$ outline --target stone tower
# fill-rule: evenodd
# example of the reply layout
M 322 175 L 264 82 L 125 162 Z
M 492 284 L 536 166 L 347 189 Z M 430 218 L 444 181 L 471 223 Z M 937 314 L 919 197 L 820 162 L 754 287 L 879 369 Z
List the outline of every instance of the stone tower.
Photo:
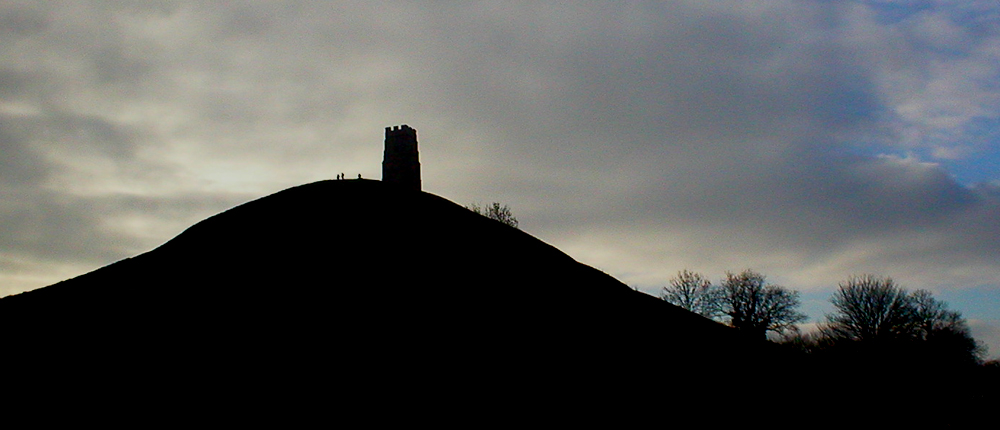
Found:
M 382 165 L 382 181 L 403 188 L 421 191 L 420 166 L 416 135 L 416 130 L 406 125 L 385 128 L 385 138 L 384 157 Z

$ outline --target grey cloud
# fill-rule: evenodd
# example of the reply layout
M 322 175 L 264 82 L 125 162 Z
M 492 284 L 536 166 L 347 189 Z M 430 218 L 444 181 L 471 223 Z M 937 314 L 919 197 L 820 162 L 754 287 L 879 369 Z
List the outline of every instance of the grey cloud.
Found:
M 41 79 L 29 73 L 5 67 L 0 67 L 0 100 L 7 101 L 21 100 L 37 91 L 41 85 Z
M 867 80 L 839 62 L 851 58 L 822 42 L 786 53 L 782 47 L 798 45 L 795 35 L 771 30 L 771 26 L 751 28 L 732 17 L 705 16 L 690 22 L 678 19 L 635 33 L 626 32 L 628 23 L 585 31 L 528 32 L 505 23 L 508 16 L 499 13 L 458 22 L 481 31 L 469 33 L 458 46 L 443 44 L 441 57 L 453 63 L 444 63 L 439 81 L 431 81 L 441 95 L 428 95 L 439 111 L 450 112 L 452 118 L 462 118 L 488 135 L 500 133 L 511 150 L 552 166 L 559 162 L 596 162 L 595 150 L 614 155 L 645 157 L 649 146 L 691 147 L 697 154 L 703 147 L 736 149 L 747 141 L 802 139 L 817 132 L 819 127 L 849 128 L 870 120 L 864 113 L 877 109 L 877 100 Z M 603 11 L 587 11 L 583 26 L 592 23 Z M 489 58 L 470 62 L 466 59 L 478 51 L 490 53 Z M 654 23 L 675 10 L 650 18 Z M 787 142 L 767 142 L 768 146 L 781 146 Z M 571 25 L 555 26 L 558 31 Z
M 97 197 L 76 197 L 49 191 L 26 192 L 7 194 L 0 206 L 0 217 L 3 221 L 6 234 L 0 236 L 0 247 L 6 255 L 27 256 L 51 263 L 71 263 L 92 265 L 96 267 L 147 251 L 180 233 L 183 229 L 215 213 L 249 200 L 252 196 L 229 193 L 204 193 L 187 196 L 164 196 L 148 197 L 129 195 L 109 195 Z M 158 230 L 135 233 L 122 227 L 133 218 L 143 220 L 149 227 L 158 226 Z
M 54 151 L 80 155 L 97 154 L 117 162 L 125 162 L 132 155 L 139 140 L 139 131 L 132 128 L 100 117 L 84 114 L 75 114 L 70 112 L 50 111 L 15 115 L 0 115 L 0 121 L 4 127 L 4 145 L 14 154 L 34 154 L 27 158 L 26 162 L 32 169 L 43 170 L 42 165 L 52 167 L 48 161 L 43 161 L 43 155 Z
M 4 8 L 4 14 L 0 15 L 0 34 L 6 35 L 5 39 L 13 37 L 27 37 L 38 33 L 44 30 L 48 24 L 47 18 L 43 12 L 36 8 L 32 8 L 25 5 Z
M 512 124 L 497 124 L 515 173 L 575 169 L 582 186 L 591 187 L 588 198 L 599 202 L 583 206 L 570 191 L 550 204 L 610 208 L 592 222 L 647 223 L 631 210 L 648 207 L 645 216 L 669 218 L 726 229 L 739 228 L 766 239 L 767 245 L 822 250 L 921 229 L 947 229 L 949 217 L 990 206 L 935 168 L 845 154 L 854 143 L 843 139 L 866 138 L 879 131 L 887 111 L 874 69 L 866 66 L 866 46 L 849 46 L 836 38 L 801 39 L 801 34 L 777 19 L 752 27 L 733 16 L 707 17 L 669 29 L 621 36 L 609 28 L 561 45 L 545 43 L 556 34 L 517 31 L 491 21 L 504 22 L 502 12 L 461 22 L 482 32 L 467 31 L 462 53 L 479 49 L 496 54 L 494 59 L 471 65 L 456 64 L 441 85 L 454 92 L 475 97 L 441 99 L 441 108 L 478 125 L 501 117 Z M 623 186 L 610 183 L 619 166 L 632 174 Z M 828 15 L 818 14 L 814 24 L 835 27 Z M 602 193 L 631 192 L 632 199 Z M 552 79 L 553 87 L 531 87 Z M 504 177 L 513 183 L 526 181 L 522 178 Z M 525 35 L 540 36 L 540 40 L 525 40 Z M 488 43 L 500 40 L 507 49 Z
M 6 115 L 0 115 L 0 163 L 0 183 L 4 192 L 12 187 L 36 186 L 47 176 L 47 170 L 44 160 L 40 156 L 30 149 L 28 144 L 31 130 L 21 126 L 18 122 L 17 118 Z

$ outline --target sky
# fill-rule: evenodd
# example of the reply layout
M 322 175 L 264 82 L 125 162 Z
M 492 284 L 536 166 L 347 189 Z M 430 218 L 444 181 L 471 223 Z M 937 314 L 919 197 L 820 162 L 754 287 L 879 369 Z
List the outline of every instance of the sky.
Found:
M 507 203 L 526 232 L 642 291 L 655 295 L 683 268 L 714 279 L 749 268 L 766 275 L 771 282 L 799 291 L 812 325 L 834 310 L 828 301 L 840 282 L 857 273 L 889 276 L 908 289 L 928 289 L 966 317 L 975 337 L 990 347 L 989 357 L 1000 357 L 1000 3 L 976 0 L 876 1 L 825 0 L 592 2 L 84 1 L 0 1 L 0 296 L 39 288 L 152 249 L 209 215 L 292 186 L 345 175 L 379 179 L 384 127 L 407 123 L 418 130 L 424 190 L 460 203 Z

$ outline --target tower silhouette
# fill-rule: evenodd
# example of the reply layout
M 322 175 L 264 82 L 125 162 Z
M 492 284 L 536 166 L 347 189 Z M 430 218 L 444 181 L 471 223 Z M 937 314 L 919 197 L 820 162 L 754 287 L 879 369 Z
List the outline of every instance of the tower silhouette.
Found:
M 382 166 L 382 181 L 403 188 L 421 191 L 420 166 L 416 135 L 416 130 L 404 124 L 404 125 L 385 128 L 385 139 L 384 156 Z

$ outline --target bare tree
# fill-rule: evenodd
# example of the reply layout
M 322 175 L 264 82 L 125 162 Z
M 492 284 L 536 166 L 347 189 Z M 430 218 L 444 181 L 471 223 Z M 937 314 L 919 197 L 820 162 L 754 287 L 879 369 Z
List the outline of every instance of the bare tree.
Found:
M 800 305 L 798 293 L 776 285 L 766 283 L 763 275 L 748 269 L 738 274 L 727 272 L 726 278 L 721 285 L 721 308 L 723 313 L 729 317 L 731 326 L 757 337 L 764 338 L 768 331 L 782 333 L 787 330 L 795 328 L 794 324 L 805 320 L 807 316 L 795 310 Z
M 934 360 L 940 363 L 965 364 L 979 363 L 984 352 L 983 347 L 971 337 L 967 324 L 959 312 L 948 310 L 946 303 L 936 300 L 927 290 L 920 290 L 910 293 L 897 286 L 891 278 L 871 275 L 853 276 L 841 284 L 831 300 L 836 310 L 833 314 L 827 315 L 826 322 L 820 325 L 821 334 L 832 342 L 859 342 L 866 345 L 890 348 L 900 354 L 929 361 Z
M 718 289 L 713 287 L 710 281 L 699 273 L 681 270 L 676 277 L 670 279 L 670 285 L 662 288 L 661 298 L 670 303 L 709 318 L 715 318 L 721 316 L 721 296 Z
M 510 209 L 506 204 L 501 204 L 497 202 L 494 202 L 484 207 L 474 203 L 466 207 L 466 208 L 476 213 L 498 221 L 515 228 L 518 228 L 518 221 Z
M 885 340 L 898 338 L 906 335 L 912 331 L 914 307 L 906 292 L 897 286 L 891 278 L 882 278 L 872 275 L 852 276 L 839 285 L 839 289 L 831 300 L 837 311 L 827 317 L 827 322 L 819 327 L 823 334 L 831 339 L 845 339 L 862 341 Z
M 931 292 L 924 290 L 917 290 L 909 295 L 909 299 L 913 308 L 912 312 L 914 333 L 919 339 L 926 340 L 936 333 L 957 328 L 966 325 L 960 312 L 948 310 L 946 304 L 933 298 Z
M 946 303 L 934 299 L 927 290 L 918 290 L 909 295 L 914 308 L 913 316 L 915 329 L 913 337 L 925 346 L 921 352 L 926 356 L 940 363 L 955 364 L 980 364 L 986 353 L 986 347 L 974 339 L 966 322 L 960 312 L 948 310 Z

